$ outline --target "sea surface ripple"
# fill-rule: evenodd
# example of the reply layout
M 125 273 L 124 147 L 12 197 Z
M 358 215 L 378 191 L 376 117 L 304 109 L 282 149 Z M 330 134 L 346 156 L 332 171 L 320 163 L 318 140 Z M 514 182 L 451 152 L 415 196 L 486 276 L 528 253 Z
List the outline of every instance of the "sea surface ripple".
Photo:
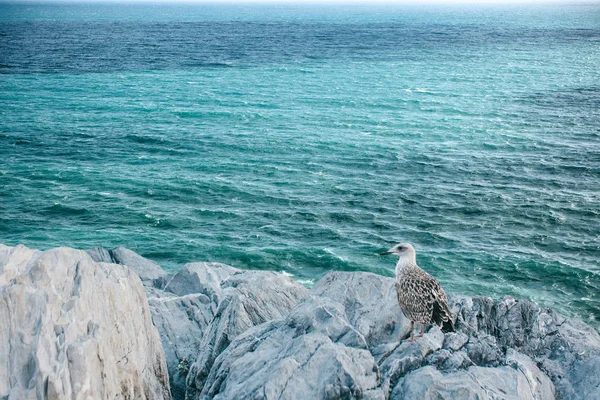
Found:
M 392 6 L 192 5 L 82 5 L 0 4 L 0 242 L 44 249 L 65 244 L 77 248 L 126 246 L 174 271 L 188 261 L 219 261 L 239 267 L 285 271 L 308 284 L 331 270 L 363 270 L 391 276 L 395 260 L 376 255 L 397 241 L 409 241 L 417 247 L 419 263 L 454 294 L 527 297 L 599 326 L 600 314 L 600 5 L 429 7 Z

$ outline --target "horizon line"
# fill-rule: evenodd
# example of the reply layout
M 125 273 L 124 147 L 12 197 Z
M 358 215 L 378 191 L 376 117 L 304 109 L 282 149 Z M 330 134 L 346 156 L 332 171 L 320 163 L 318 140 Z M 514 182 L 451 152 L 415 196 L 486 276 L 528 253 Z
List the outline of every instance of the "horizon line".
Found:
M 194 4 L 210 4 L 214 5 L 227 4 L 233 5 L 236 4 L 253 5 L 267 4 L 310 5 L 411 5 L 417 6 L 421 5 L 531 5 L 535 4 L 540 5 L 592 5 L 596 4 L 600 5 L 600 0 L 577 0 L 573 1 L 567 0 L 370 0 L 280 0 L 177 0 L 173 1 L 167 0 L 56 0 L 0 0 L 0 4 L 31 4 L 40 5 L 63 4 L 110 4 L 115 5 L 138 4 L 152 4 L 171 5 Z

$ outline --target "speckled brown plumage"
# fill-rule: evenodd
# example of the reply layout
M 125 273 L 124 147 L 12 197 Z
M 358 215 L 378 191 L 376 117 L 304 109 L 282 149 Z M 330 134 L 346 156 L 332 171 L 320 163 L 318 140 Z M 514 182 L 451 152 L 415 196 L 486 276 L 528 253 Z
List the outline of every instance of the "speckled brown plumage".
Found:
M 421 334 L 422 336 L 426 327 L 433 323 L 440 325 L 445 332 L 454 331 L 452 316 L 445 293 L 437 280 L 419 267 L 416 262 L 416 251 L 410 243 L 399 243 L 380 255 L 393 254 L 399 257 L 396 267 L 396 281 L 395 286 L 400 307 L 403 313 L 411 322 L 411 340 L 414 340 L 413 331 L 415 322 L 421 324 Z
M 453 330 L 451 314 L 446 296 L 438 281 L 422 269 L 415 265 L 409 265 L 399 270 L 396 279 L 396 290 L 399 304 L 402 311 L 407 318 L 415 322 L 428 325 L 434 323 L 441 326 L 447 330 Z

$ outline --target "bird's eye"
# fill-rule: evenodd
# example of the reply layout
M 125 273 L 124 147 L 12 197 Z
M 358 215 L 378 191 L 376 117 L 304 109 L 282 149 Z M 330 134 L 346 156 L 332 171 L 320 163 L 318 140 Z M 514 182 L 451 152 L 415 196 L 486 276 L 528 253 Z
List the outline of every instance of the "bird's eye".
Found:
M 399 245 L 398 250 L 401 251 L 405 250 L 405 247 L 404 246 L 400 246 Z

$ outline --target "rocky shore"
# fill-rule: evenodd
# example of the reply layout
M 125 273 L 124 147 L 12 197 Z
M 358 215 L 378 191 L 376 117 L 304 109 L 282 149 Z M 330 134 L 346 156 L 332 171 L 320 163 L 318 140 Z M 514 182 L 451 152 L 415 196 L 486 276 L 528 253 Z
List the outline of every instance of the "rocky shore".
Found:
M 189 263 L 173 276 L 165 273 L 158 265 L 124 248 L 109 250 L 98 248 L 85 251 L 63 248 L 42 251 L 0 245 L 0 399 L 240 399 L 600 399 L 600 337 L 597 331 L 578 320 L 566 318 L 523 299 L 450 296 L 457 332 L 445 334 L 434 327 L 415 343 L 403 341 L 409 327 L 397 304 L 391 278 L 360 272 L 330 272 L 310 289 L 277 272 L 241 270 L 218 263 Z

